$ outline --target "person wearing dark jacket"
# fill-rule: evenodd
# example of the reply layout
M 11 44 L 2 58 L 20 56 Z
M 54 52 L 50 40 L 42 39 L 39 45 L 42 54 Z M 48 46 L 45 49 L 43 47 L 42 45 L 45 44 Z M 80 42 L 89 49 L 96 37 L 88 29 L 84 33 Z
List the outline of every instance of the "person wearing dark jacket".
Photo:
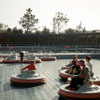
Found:
M 20 55 L 20 62 L 23 63 L 24 55 L 24 54 L 21 50 Z

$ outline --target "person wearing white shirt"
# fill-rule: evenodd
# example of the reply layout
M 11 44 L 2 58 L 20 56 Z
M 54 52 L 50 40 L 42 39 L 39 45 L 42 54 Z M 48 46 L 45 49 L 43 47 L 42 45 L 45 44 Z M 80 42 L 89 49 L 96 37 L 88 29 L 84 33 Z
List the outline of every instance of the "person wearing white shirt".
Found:
M 91 57 L 90 56 L 86 56 L 85 61 L 86 59 L 87 64 L 86 62 L 86 66 L 88 66 L 90 70 L 90 74 L 92 78 L 94 74 L 93 71 L 93 66 L 90 61 L 91 61 Z

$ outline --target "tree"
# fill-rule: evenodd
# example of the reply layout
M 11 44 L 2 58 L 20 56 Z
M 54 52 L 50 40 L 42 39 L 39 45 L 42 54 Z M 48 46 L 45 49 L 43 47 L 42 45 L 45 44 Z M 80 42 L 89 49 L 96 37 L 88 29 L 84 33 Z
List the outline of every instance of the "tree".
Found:
M 1 23 L 0 24 L 0 32 L 5 32 L 7 30 L 8 26 L 8 25 Z
M 86 27 L 82 27 L 82 22 L 79 22 L 81 23 L 77 26 L 76 27 L 76 32 L 80 32 L 85 33 L 86 31 Z
M 36 25 L 38 23 L 38 19 L 35 18 L 35 15 L 32 14 L 32 11 L 29 7 L 26 11 L 26 12 L 22 18 L 21 16 L 19 23 L 19 24 L 26 30 L 24 31 L 28 33 L 34 31 L 32 30 L 36 30 L 35 24 Z
M 53 21 L 53 31 L 55 34 L 57 29 L 56 26 L 56 20 L 55 22 L 56 18 L 54 16 Z
M 70 33 L 71 34 L 75 32 L 75 30 L 71 28 L 70 28 L 66 30 L 65 29 L 65 34 L 69 34 Z
M 3 26 L 2 22 L 1 24 L 0 22 L 0 30 L 2 30 Z
M 12 29 L 11 28 L 7 28 L 7 33 L 12 33 Z
M 17 27 L 15 26 L 12 31 L 12 33 L 13 33 L 17 34 L 15 33 L 19 34 L 23 34 L 23 30 L 21 29 L 17 29 Z
M 83 33 L 87 32 L 86 31 L 86 27 L 83 28 Z
M 76 27 L 77 30 L 80 31 L 82 30 L 82 22 L 79 22 L 81 23 L 77 26 Z
M 64 24 L 68 24 L 66 23 L 70 20 L 65 16 L 67 15 L 65 15 L 61 12 L 57 12 L 55 17 L 53 19 L 53 31 L 56 32 L 56 30 L 58 34 L 60 32 L 62 23 Z
M 45 25 L 42 31 L 43 34 L 50 34 L 50 31 Z

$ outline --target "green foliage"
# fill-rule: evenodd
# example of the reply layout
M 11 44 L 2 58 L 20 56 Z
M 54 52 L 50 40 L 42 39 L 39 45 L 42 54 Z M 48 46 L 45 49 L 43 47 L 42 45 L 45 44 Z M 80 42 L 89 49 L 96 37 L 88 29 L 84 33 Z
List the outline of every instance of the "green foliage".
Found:
M 14 29 L 8 28 L 7 27 L 6 33 L 10 33 L 17 34 L 23 34 L 23 30 L 21 29 L 17 29 L 17 27 L 12 28 Z
M 3 27 L 3 24 L 1 22 L 0 25 L 0 31 Z
M 44 46 L 49 45 L 49 46 L 53 45 L 55 46 L 58 45 L 62 45 L 60 46 L 65 45 L 65 46 L 68 45 L 91 45 L 100 44 L 100 34 L 96 33 L 82 34 L 81 33 L 75 34 L 77 33 L 69 34 L 42 34 L 36 33 L 38 34 L 30 34 L 32 35 L 28 34 L 0 34 L 0 43 L 1 45 L 5 45 L 10 44 L 14 46 L 15 44 L 16 46 L 20 45 L 27 46 L 25 45 L 29 46 L 28 45 L 32 46 L 35 45 L 35 46 L 42 45 L 40 46 L 46 45 Z
M 35 15 L 32 14 L 32 11 L 29 7 L 26 11 L 26 12 L 23 17 L 20 18 L 19 24 L 24 28 L 26 33 L 33 32 L 31 31 L 36 30 L 35 26 L 38 22 L 38 19 L 35 18 Z
M 8 27 L 8 25 L 1 23 L 0 24 L 0 32 L 5 32 Z
M 17 34 L 15 33 L 19 34 L 23 34 L 23 33 L 22 29 L 17 29 L 17 27 L 14 27 L 12 31 L 12 33 Z
M 7 28 L 7 33 L 12 33 L 12 29 L 11 28 Z
M 66 30 L 65 29 L 65 34 L 69 34 L 70 32 L 70 34 L 75 33 L 75 30 L 71 28 L 70 28 Z
M 82 26 L 82 22 L 80 22 L 80 23 L 77 27 L 76 25 L 76 30 L 81 31 L 83 29 Z
M 42 31 L 41 33 L 44 34 L 50 34 L 50 30 L 47 28 L 45 27 L 47 26 L 45 26 Z

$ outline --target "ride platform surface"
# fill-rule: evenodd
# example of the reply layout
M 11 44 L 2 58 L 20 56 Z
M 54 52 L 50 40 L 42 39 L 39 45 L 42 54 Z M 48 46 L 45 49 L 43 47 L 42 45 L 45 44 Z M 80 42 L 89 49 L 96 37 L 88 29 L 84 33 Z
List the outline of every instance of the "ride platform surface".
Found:
M 25 85 L 21 86 L 11 85 L 10 80 L 10 79 L 13 74 L 17 74 L 20 73 L 20 69 L 23 67 L 28 66 L 25 64 L 0 64 L 0 100 L 63 100 L 63 99 L 59 97 L 58 92 L 61 85 L 66 84 L 66 81 L 61 79 L 59 76 L 59 70 L 60 70 L 62 66 L 67 65 L 70 60 L 67 59 L 67 60 L 48 61 L 37 64 L 36 63 L 37 72 L 42 75 L 44 75 L 46 78 L 46 83 L 38 86 L 23 86 Z M 99 64 L 100 60 L 93 60 L 92 63 L 93 61 L 95 75 L 100 76 L 99 72 L 100 70 Z M 77 99 L 73 99 L 69 98 L 66 100 L 79 100 Z

